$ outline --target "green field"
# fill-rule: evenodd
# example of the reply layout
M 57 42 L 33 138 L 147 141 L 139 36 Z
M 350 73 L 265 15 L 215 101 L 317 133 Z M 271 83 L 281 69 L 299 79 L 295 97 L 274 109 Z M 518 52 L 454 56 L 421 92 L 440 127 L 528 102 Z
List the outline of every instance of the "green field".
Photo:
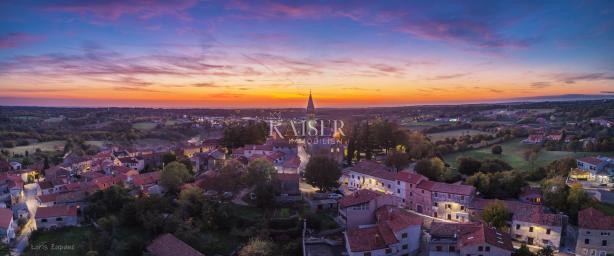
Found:
M 138 123 L 134 123 L 132 126 L 134 129 L 148 131 L 146 130 L 151 130 L 155 128 L 156 128 L 157 124 L 152 122 L 136 122 Z
M 471 135 L 471 136 L 479 134 L 490 134 L 490 133 L 472 129 L 461 129 L 459 130 L 454 130 L 442 132 L 434 133 L 427 134 L 426 136 L 431 139 L 431 141 L 435 142 L 436 141 L 444 140 L 447 138 L 457 138 L 461 136 L 467 135 Z
M 42 151 L 57 151 L 57 150 L 61 151 L 64 149 L 65 141 L 63 140 L 55 140 L 57 141 L 52 141 L 36 143 L 25 146 L 19 146 L 12 148 L 4 148 L 2 149 L 7 150 L 12 154 L 19 154 L 24 155 L 26 150 L 30 153 L 32 153 L 36 152 L 37 147 L 38 148 Z
M 525 171 L 530 170 L 531 164 L 524 159 L 523 155 L 526 150 L 531 148 L 534 145 L 522 144 L 520 139 L 517 139 L 501 144 L 503 150 L 503 154 L 499 156 L 492 154 L 490 147 L 488 147 L 450 154 L 444 156 L 444 160 L 453 167 L 457 167 L 456 159 L 462 156 L 471 157 L 480 160 L 498 158 L 507 162 L 515 169 Z M 555 160 L 569 156 L 574 158 L 593 155 L 614 155 L 614 152 L 598 153 L 600 152 L 583 152 L 549 151 L 543 149 L 535 162 L 535 166 L 545 166 Z
M 43 231 L 36 231 L 30 239 L 29 244 L 26 248 L 24 255 L 44 255 L 48 256 L 61 255 L 73 255 L 77 256 L 85 255 L 89 249 L 88 239 L 94 231 L 91 227 L 73 227 L 71 228 L 63 228 L 55 230 Z

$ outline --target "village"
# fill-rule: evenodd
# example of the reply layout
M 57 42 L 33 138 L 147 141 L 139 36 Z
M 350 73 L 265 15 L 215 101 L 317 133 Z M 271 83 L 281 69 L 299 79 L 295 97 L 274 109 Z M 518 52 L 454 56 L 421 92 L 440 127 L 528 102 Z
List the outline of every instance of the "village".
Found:
M 95 148 L 83 142 L 78 146 L 62 146 L 49 150 L 57 152 L 55 158 L 39 149 L 15 153 L 19 147 L 4 141 L 3 157 L 0 161 L 0 229 L 6 252 L 17 255 L 139 255 L 145 252 L 155 255 L 561 255 L 606 255 L 614 252 L 614 191 L 614 167 L 611 112 L 586 120 L 571 121 L 569 103 L 561 103 L 554 108 L 546 110 L 540 106 L 494 106 L 472 107 L 470 114 L 455 114 L 444 107 L 430 110 L 410 109 L 406 112 L 421 113 L 408 118 L 398 110 L 370 115 L 365 123 L 348 119 L 343 140 L 335 130 L 325 135 L 340 143 L 316 144 L 305 138 L 283 138 L 266 125 L 280 116 L 236 117 L 229 123 L 226 117 L 209 118 L 182 116 L 170 124 L 199 129 L 206 127 L 208 136 L 195 136 L 176 144 L 154 143 L 149 145 L 125 146 L 106 142 Z M 320 115 L 310 94 L 304 120 L 316 120 Z M 170 121 L 156 121 L 148 128 L 142 120 L 132 130 L 154 130 Z M 332 119 L 346 114 L 323 109 L 324 115 Z M 43 123 L 47 129 L 57 129 L 64 124 L 58 124 Z M 300 112 L 294 118 L 300 121 Z

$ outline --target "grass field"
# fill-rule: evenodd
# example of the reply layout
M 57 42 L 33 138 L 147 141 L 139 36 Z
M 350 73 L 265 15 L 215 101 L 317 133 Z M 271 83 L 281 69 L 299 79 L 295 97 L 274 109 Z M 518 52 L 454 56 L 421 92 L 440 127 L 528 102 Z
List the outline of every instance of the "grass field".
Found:
M 12 154 L 19 154 L 24 155 L 26 150 L 30 153 L 34 153 L 38 147 L 41 151 L 53 151 L 60 150 L 60 151 L 64 149 L 65 141 L 63 140 L 57 140 L 55 141 L 42 142 L 38 143 L 32 144 L 25 146 L 19 146 L 12 148 L 4 148 L 2 149 L 7 150 Z
M 73 255 L 78 256 L 85 255 L 89 249 L 88 246 L 88 238 L 94 230 L 90 227 L 73 227 L 71 228 L 63 228 L 55 230 L 45 231 L 35 233 L 30 239 L 29 244 L 26 248 L 24 255 L 44 255 L 48 256 L 61 255 L 71 256 Z
M 521 144 L 520 139 L 516 139 L 502 144 L 503 152 L 502 156 L 492 155 L 490 147 L 489 147 L 450 154 L 444 156 L 445 161 L 453 167 L 457 167 L 456 158 L 463 156 L 471 157 L 480 160 L 498 158 L 507 162 L 515 169 L 525 171 L 530 170 L 531 166 L 530 162 L 526 161 L 523 156 L 523 154 L 526 150 L 531 148 L 534 145 Z M 596 152 L 582 152 L 550 151 L 542 150 L 535 162 L 535 166 L 545 166 L 555 160 L 569 156 L 574 158 L 593 155 L 614 155 L 614 152 L 605 152 L 600 153 Z
M 427 134 L 426 136 L 431 139 L 432 142 L 443 140 L 447 138 L 457 138 L 464 135 L 471 135 L 471 136 L 479 134 L 491 134 L 489 133 L 478 130 L 470 129 L 461 129 L 459 130 L 454 130 L 442 132 L 434 133 Z
M 135 129 L 142 130 L 151 130 L 155 128 L 156 128 L 157 124 L 152 122 L 138 122 L 136 123 L 135 123 L 131 126 Z

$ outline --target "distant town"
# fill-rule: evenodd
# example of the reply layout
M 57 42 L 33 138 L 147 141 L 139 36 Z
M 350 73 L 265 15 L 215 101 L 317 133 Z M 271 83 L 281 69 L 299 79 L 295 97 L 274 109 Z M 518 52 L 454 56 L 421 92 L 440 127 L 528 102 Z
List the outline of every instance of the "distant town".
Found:
M 614 124 L 614 100 L 425 106 L 355 109 L 317 109 L 317 95 L 310 94 L 303 109 L 179 109 L 0 107 L 0 230 L 3 243 L 0 254 L 31 255 L 354 255 L 610 255 L 614 253 Z M 294 127 L 278 123 L 293 120 L 327 132 L 312 134 L 290 133 Z M 322 124 L 330 119 L 340 123 L 333 128 Z

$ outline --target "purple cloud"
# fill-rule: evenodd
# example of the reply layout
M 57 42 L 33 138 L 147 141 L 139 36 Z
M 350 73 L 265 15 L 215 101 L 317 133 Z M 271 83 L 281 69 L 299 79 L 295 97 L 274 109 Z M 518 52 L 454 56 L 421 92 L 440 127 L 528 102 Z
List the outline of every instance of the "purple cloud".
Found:
M 614 75 L 609 75 L 605 73 L 559 73 L 554 75 L 555 80 L 569 84 L 573 84 L 577 82 L 578 81 L 586 81 L 609 80 L 614 80 Z
M 129 1 L 113 0 L 111 1 L 67 1 L 59 3 L 54 3 L 46 6 L 45 9 L 50 11 L 76 13 L 82 15 L 92 15 L 97 18 L 107 20 L 116 20 L 123 16 L 135 16 L 143 20 L 161 16 L 172 16 L 180 19 L 187 20 L 192 19 L 186 11 L 198 3 L 198 0 L 180 0 L 174 1 L 152 0 L 139 0 Z
M 45 38 L 44 36 L 40 36 L 24 33 L 17 32 L 13 32 L 0 36 L 0 49 L 17 48 L 26 45 L 38 42 L 44 40 Z

